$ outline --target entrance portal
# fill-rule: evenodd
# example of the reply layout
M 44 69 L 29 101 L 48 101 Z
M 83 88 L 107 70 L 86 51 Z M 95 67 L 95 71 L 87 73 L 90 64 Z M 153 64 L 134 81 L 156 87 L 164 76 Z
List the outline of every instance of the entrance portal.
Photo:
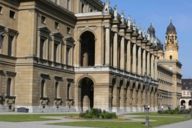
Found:
M 91 109 L 94 107 L 94 84 L 92 80 L 88 78 L 82 78 L 84 79 L 80 80 L 79 87 L 79 93 L 80 93 L 79 97 L 81 110 L 84 111 Z

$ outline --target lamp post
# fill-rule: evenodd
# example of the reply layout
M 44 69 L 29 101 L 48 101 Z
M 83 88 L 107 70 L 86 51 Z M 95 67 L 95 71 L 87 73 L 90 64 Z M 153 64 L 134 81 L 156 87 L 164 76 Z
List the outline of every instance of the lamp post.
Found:
M 150 107 L 148 103 L 148 98 L 149 98 L 147 95 L 146 100 L 146 104 L 144 105 L 144 109 L 146 113 L 145 124 L 146 127 L 147 125 L 147 128 L 149 128 L 150 124 L 149 117 L 149 113 Z M 146 91 L 148 91 L 150 86 L 151 80 L 152 79 L 148 76 L 147 75 L 145 72 L 144 78 L 144 82 L 146 87 Z

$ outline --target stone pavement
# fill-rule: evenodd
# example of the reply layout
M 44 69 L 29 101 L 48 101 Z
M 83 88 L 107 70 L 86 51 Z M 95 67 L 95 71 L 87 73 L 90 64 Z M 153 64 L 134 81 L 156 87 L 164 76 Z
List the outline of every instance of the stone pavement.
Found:
M 192 120 L 187 121 L 183 122 L 167 125 L 165 126 L 156 127 L 159 128 L 192 128 Z

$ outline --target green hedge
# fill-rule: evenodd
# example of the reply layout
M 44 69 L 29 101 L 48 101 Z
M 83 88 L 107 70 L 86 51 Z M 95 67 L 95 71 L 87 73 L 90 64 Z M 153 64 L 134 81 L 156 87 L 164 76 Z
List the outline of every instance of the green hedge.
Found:
M 89 119 L 113 119 L 117 118 L 116 113 L 112 113 L 104 111 L 103 111 L 100 109 L 93 109 L 89 110 L 84 113 L 80 113 L 80 117 L 82 118 Z
M 181 110 L 178 108 L 172 110 L 171 109 L 169 110 L 159 110 L 158 113 L 161 114 L 187 114 L 191 113 L 191 109 L 187 109 Z

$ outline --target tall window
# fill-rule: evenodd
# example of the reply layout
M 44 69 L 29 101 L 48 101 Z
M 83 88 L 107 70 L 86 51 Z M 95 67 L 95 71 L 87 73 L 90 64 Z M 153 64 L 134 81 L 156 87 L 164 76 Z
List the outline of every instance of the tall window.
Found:
M 85 6 L 82 2 L 81 9 L 81 13 L 84 13 L 84 8 Z
M 7 83 L 7 91 L 6 89 L 7 93 L 7 96 L 11 96 L 11 85 L 12 83 L 11 78 L 8 78 Z
M 2 14 L 2 10 L 3 10 L 1 5 L 0 8 L 0 14 Z
M 59 56 L 58 52 L 58 48 L 59 42 L 55 41 L 54 46 L 54 62 L 58 62 L 58 54 Z
M 3 35 L 4 32 L 0 32 L 0 49 L 2 49 L 3 44 L 3 40 L 4 36 Z
M 10 35 L 8 37 L 8 56 L 12 56 L 13 54 L 13 44 L 14 36 Z
M 41 97 L 46 97 L 46 87 L 45 80 L 42 80 L 41 83 Z
M 71 55 L 71 47 L 69 46 L 67 46 L 66 61 L 66 65 L 71 65 L 71 58 L 72 60 Z
M 59 83 L 57 82 L 55 82 L 55 98 L 60 98 L 60 94 Z
M 46 40 L 45 39 L 41 37 L 40 40 L 40 57 L 41 59 L 45 59 L 44 55 L 45 56 L 44 54 L 46 53 L 44 52 L 45 50 L 45 42 Z
M 67 86 L 67 99 L 68 99 L 72 98 L 70 96 L 71 91 L 70 93 L 70 83 L 68 83 Z

